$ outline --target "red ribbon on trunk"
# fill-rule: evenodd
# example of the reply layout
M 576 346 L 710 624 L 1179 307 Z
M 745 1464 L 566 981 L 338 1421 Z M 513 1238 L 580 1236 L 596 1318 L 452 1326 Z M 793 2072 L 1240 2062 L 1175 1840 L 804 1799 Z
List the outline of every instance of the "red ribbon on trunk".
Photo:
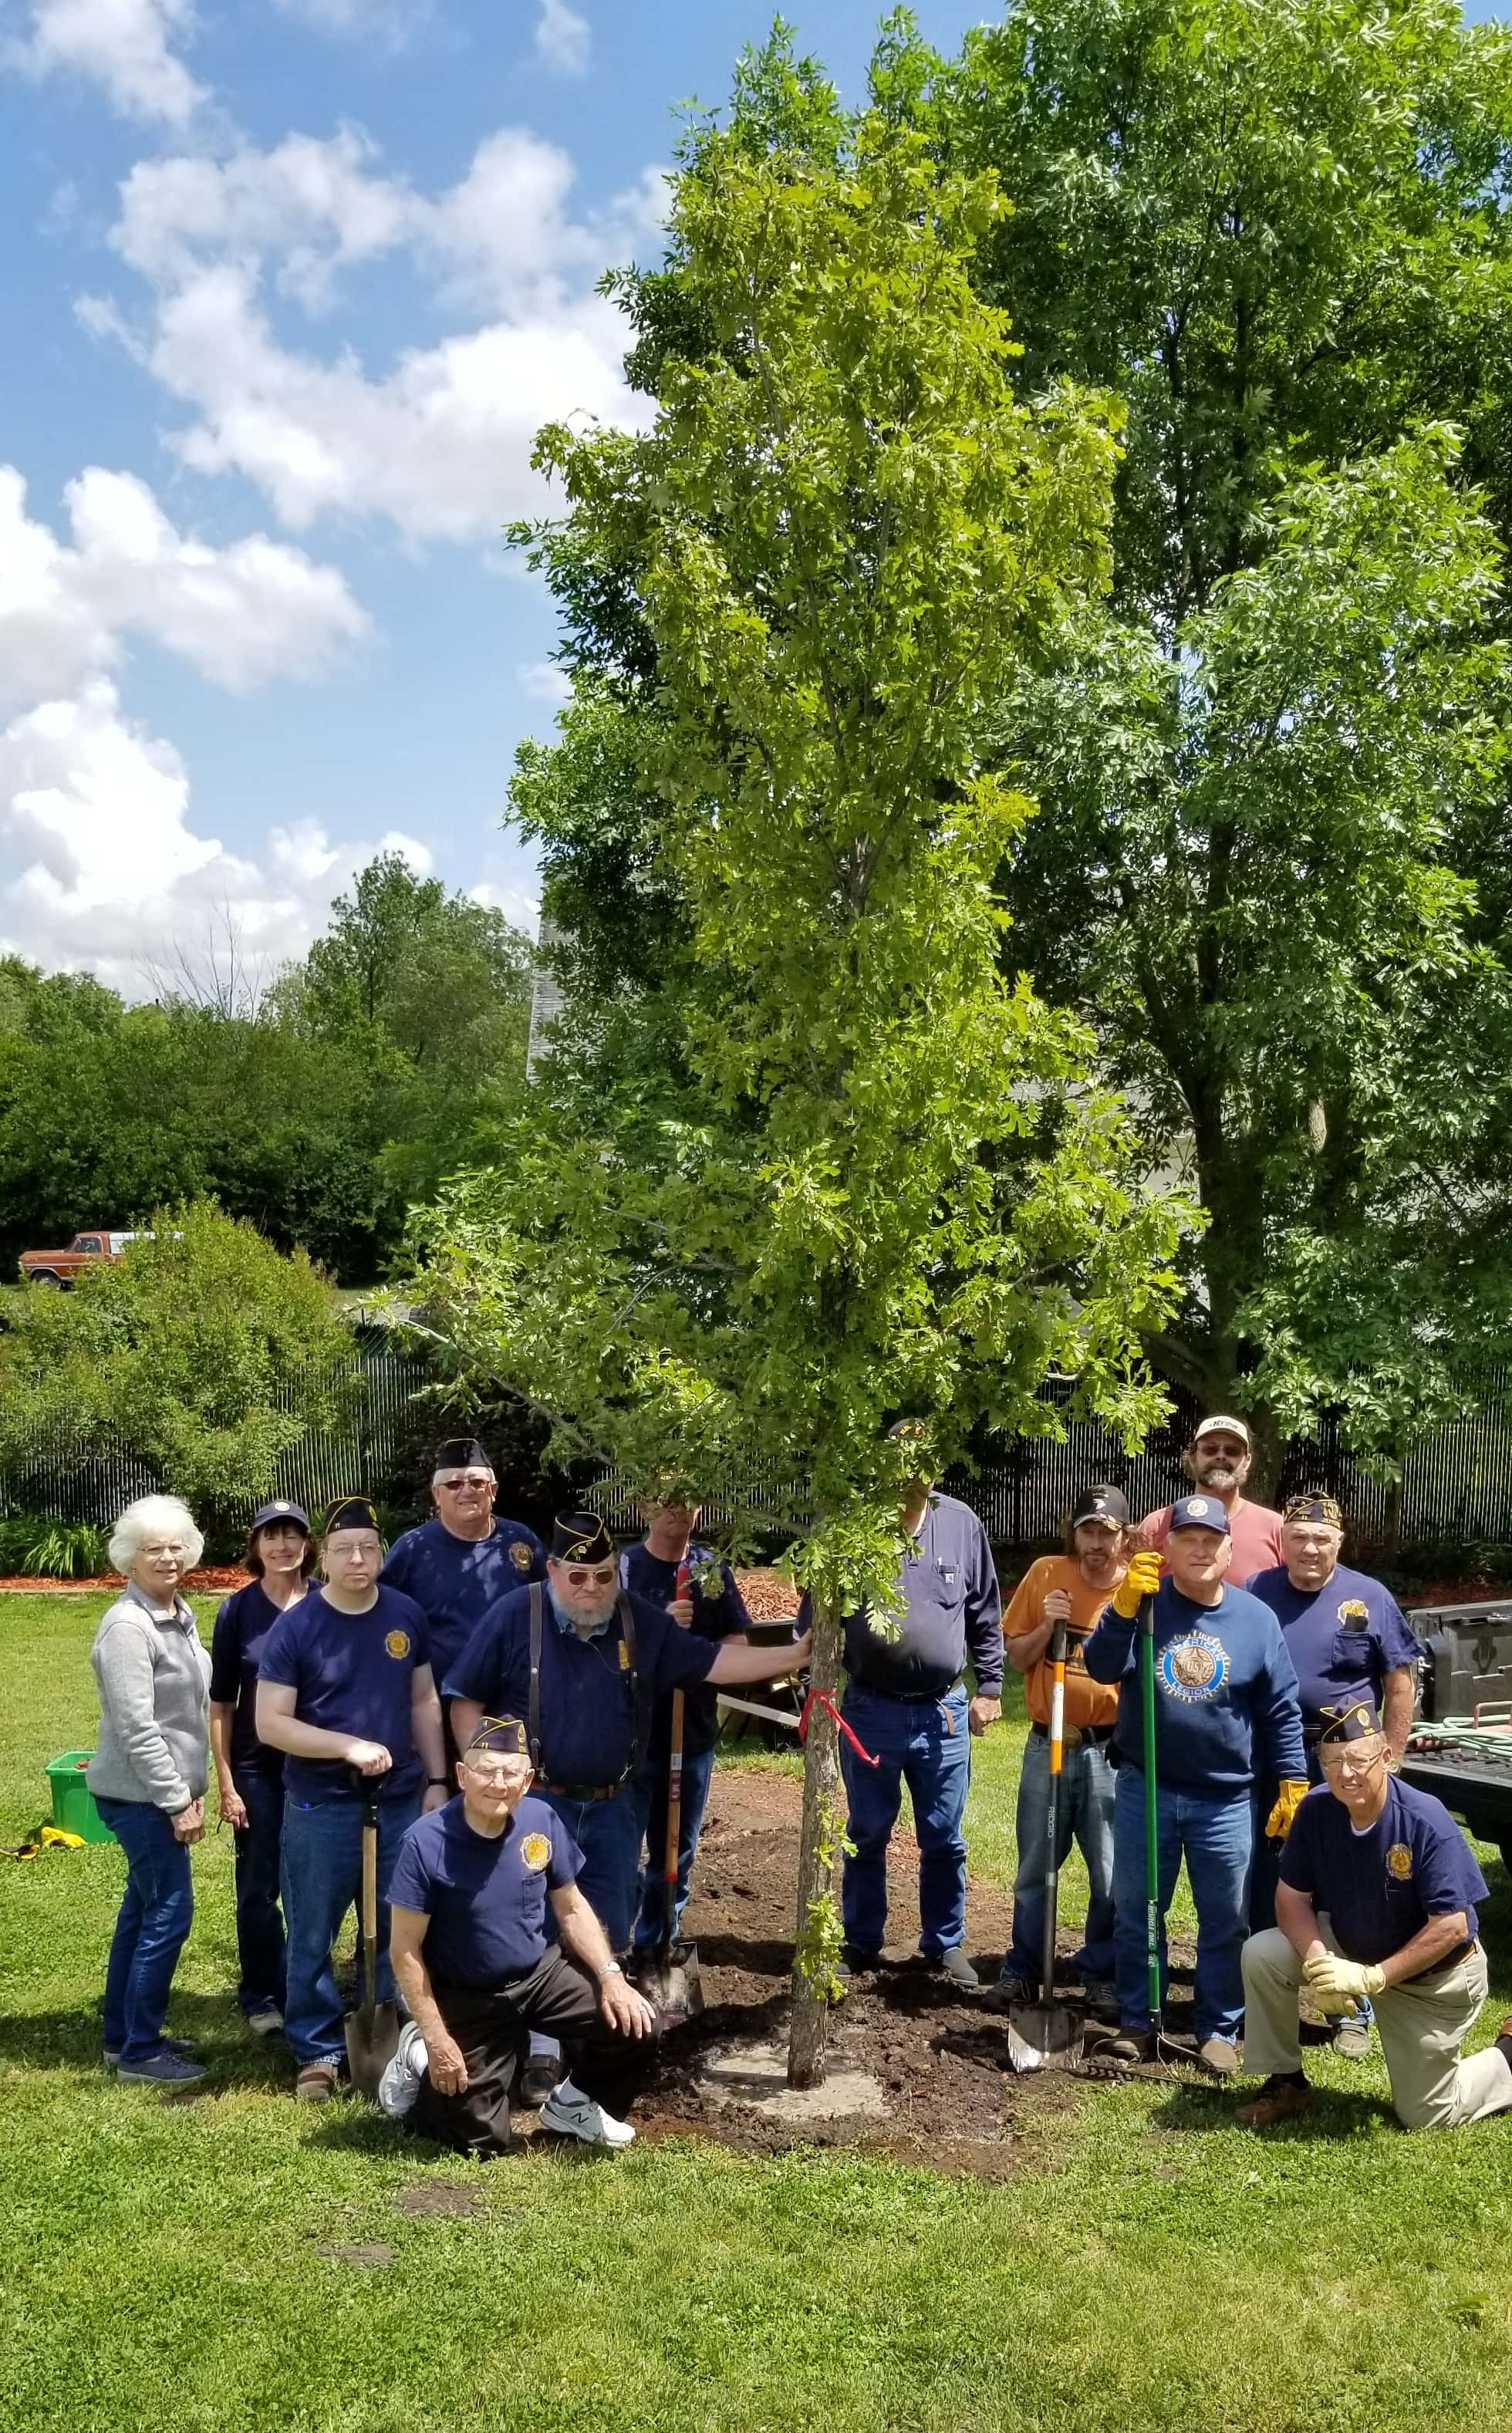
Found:
M 806 1744 L 810 1714 L 815 1703 L 823 1707 L 837 1726 L 838 1729 L 864 1762 L 875 1767 L 879 1765 L 880 1758 L 866 1751 L 852 1728 L 845 1721 L 827 1694 L 811 1687 L 806 1698 L 798 1725 L 799 1744 Z

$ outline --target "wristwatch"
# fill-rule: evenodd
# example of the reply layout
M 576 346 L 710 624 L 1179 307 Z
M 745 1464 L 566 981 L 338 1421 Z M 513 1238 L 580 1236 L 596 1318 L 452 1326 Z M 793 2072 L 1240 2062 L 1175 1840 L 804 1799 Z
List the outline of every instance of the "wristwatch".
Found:
M 597 1972 L 599 1982 L 603 1982 L 609 1974 L 623 1974 L 621 1964 L 617 1960 L 612 1959 L 607 1965 Z
M 447 1777 L 428 1778 L 428 1787 L 447 1787 Z

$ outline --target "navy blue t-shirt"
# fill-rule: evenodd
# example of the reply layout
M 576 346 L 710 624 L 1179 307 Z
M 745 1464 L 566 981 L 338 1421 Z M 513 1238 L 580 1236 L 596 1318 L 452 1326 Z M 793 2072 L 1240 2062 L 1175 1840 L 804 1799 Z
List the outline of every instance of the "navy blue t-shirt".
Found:
M 692 1619 L 690 1632 L 714 1642 L 748 1631 L 751 1620 L 729 1564 L 719 1563 L 720 1589 L 712 1593 L 695 1578 L 691 1585 Z M 643 1600 L 668 1610 L 675 1597 L 677 1563 L 654 1555 L 643 1542 L 625 1549 L 620 1557 L 620 1584 Z M 717 1690 L 705 1686 L 685 1693 L 684 1752 L 688 1755 L 705 1753 L 715 1745 L 719 1727 Z M 665 1763 L 670 1750 L 671 1693 L 657 1701 L 648 1754 Z M 686 1559 L 694 1572 L 710 1561 L 710 1550 L 693 1543 Z
M 557 1623 L 548 1590 L 543 1590 L 540 1687 L 542 1778 L 553 1784 L 606 1786 L 620 1782 L 633 1758 L 636 1719 L 632 1702 L 628 1659 L 617 1612 L 603 1631 L 586 1640 Z M 442 1682 L 443 1696 L 478 1700 L 487 1712 L 528 1718 L 530 1683 L 530 1591 L 518 1590 L 493 1608 Z M 630 1600 L 636 1628 L 641 1754 L 649 1747 L 654 1707 L 665 1691 L 702 1683 L 719 1653 L 714 1643 L 678 1626 L 664 1609 L 632 1593 Z
M 904 1560 L 899 1584 L 901 1614 L 873 1624 L 864 1606 L 846 1618 L 843 1664 L 853 1684 L 892 1696 L 924 1699 L 941 1697 L 960 1679 L 970 1655 L 979 1695 L 1001 1696 L 1004 1665 L 1001 1595 L 984 1524 L 969 1507 L 951 1496 L 931 1493 L 921 1527 Z M 805 1595 L 796 1625 L 801 1632 L 810 1626 L 813 1603 Z
M 1388 1776 L 1385 1805 L 1374 1827 L 1357 1835 L 1346 1809 L 1326 1785 L 1313 1789 L 1301 1802 L 1281 1853 L 1280 1880 L 1310 1897 L 1316 1912 L 1328 1912 L 1334 1934 L 1346 1957 L 1365 1965 L 1378 1964 L 1406 1945 L 1432 1918 L 1465 1910 L 1469 1936 L 1478 1933 L 1477 1902 L 1487 1897 L 1487 1885 L 1459 1828 L 1436 1797 Z
M 217 1612 L 212 1642 L 210 1696 L 213 1702 L 232 1707 L 229 1751 L 233 1779 L 253 1772 L 274 1782 L 281 1781 L 284 1760 L 282 1751 L 263 1745 L 256 1732 L 256 1688 L 263 1642 L 282 1611 L 267 1596 L 260 1579 L 254 1579 L 224 1600 Z
M 1167 1577 L 1154 1599 L 1156 1780 L 1218 1798 L 1249 1790 L 1256 1777 L 1304 1780 L 1306 1770 L 1295 1672 L 1273 1611 L 1246 1591 L 1224 1585 L 1220 1603 L 1212 1608 L 1188 1598 Z M 1115 1742 L 1122 1760 L 1142 1765 L 1144 1740 L 1135 1622 L 1118 1617 L 1110 1602 L 1083 1648 L 1086 1670 L 1094 1679 L 1120 1686 Z
M 468 1823 L 461 1795 L 416 1820 L 402 1836 L 391 1880 L 390 1903 L 430 1917 L 422 1953 L 432 1978 L 474 1987 L 493 1987 L 536 1965 L 547 1949 L 547 1894 L 573 1883 L 583 1864 L 583 1853 L 552 1807 L 527 1794 L 512 1812 L 498 1838 L 480 1833 Z
M 1256 1573 L 1247 1588 L 1277 1615 L 1298 1677 L 1304 1728 L 1310 1735 L 1321 1729 L 1319 1709 L 1370 1696 L 1379 1707 L 1387 1672 L 1413 1664 L 1419 1654 L 1418 1643 L 1389 1590 L 1370 1576 L 1340 1566 L 1321 1590 L 1299 1590 L 1292 1585 L 1283 1565 Z
M 546 1551 L 537 1538 L 521 1523 L 495 1517 L 491 1535 L 480 1540 L 459 1540 L 436 1518 L 400 1536 L 388 1552 L 380 1581 L 413 1598 L 429 1621 L 433 1668 L 438 1683 L 490 1608 L 519 1584 L 546 1577 Z
M 379 1587 L 375 1607 L 363 1615 L 341 1612 L 316 1588 L 280 1616 L 263 1643 L 259 1678 L 297 1690 L 297 1719 L 312 1726 L 382 1744 L 394 1761 L 388 1772 L 374 1778 L 380 1798 L 408 1794 L 421 1782 L 424 1768 L 412 1736 L 413 1675 L 430 1663 L 428 1625 L 416 1602 L 391 1588 Z M 297 1802 L 325 1801 L 336 1796 L 361 1797 L 346 1761 L 285 1756 L 284 1790 Z

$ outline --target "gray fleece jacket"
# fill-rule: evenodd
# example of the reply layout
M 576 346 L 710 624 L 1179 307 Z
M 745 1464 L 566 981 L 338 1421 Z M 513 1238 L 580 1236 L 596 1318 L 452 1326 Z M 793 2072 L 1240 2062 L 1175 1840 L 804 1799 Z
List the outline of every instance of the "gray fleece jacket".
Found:
M 209 1659 L 190 1608 L 179 1598 L 172 1614 L 161 1612 L 135 1584 L 129 1584 L 101 1619 L 92 1648 L 92 1662 L 98 1685 L 102 1710 L 97 1750 L 85 1774 L 92 1793 L 117 1800 L 151 1803 L 174 1814 L 204 1794 L 208 1779 Z

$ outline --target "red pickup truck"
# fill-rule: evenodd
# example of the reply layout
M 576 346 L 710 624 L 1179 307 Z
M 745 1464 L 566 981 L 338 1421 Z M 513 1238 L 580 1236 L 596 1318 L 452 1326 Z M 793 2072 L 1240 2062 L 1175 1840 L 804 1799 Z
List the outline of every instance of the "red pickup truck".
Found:
M 93 1231 L 76 1234 L 67 1250 L 23 1251 L 19 1263 L 24 1280 L 51 1288 L 64 1288 L 88 1268 L 118 1258 L 126 1245 L 140 1236 L 132 1232 Z

